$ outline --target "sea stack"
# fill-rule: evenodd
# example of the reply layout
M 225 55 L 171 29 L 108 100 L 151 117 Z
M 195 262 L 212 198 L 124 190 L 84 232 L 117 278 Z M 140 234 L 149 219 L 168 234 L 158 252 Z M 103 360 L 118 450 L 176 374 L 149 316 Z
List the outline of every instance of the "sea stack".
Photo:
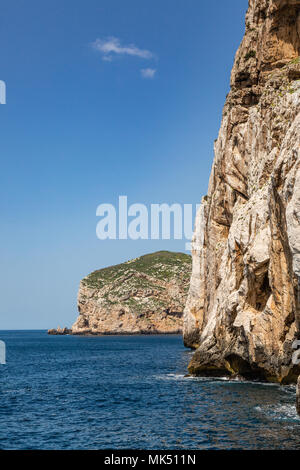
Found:
M 196 351 L 189 366 L 190 374 L 211 376 L 234 375 L 282 383 L 296 383 L 300 368 L 292 363 L 293 341 L 299 339 L 300 301 L 300 113 L 300 0 L 250 0 L 246 18 L 246 32 L 236 55 L 231 77 L 231 89 L 226 99 L 219 136 L 215 144 L 215 155 L 209 183 L 208 194 L 203 199 L 197 216 L 193 244 L 193 269 L 189 294 L 184 316 L 184 343 Z
M 95 271 L 81 281 L 78 294 L 78 304 L 79 316 L 72 328 L 72 334 L 80 335 L 135 334 L 182 334 L 183 312 L 187 297 L 191 272 L 192 257 L 183 253 L 175 253 L 163 251 L 146 255 L 119 265 Z

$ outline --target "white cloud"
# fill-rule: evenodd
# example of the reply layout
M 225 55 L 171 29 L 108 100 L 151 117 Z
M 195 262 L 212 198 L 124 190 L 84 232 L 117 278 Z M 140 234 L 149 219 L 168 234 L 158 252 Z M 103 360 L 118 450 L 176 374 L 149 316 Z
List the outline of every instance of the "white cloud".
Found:
M 148 68 L 144 69 L 141 69 L 141 74 L 143 78 L 150 78 L 150 79 L 154 78 L 154 77 L 156 73 L 156 69 Z
M 146 59 L 150 59 L 154 57 L 154 56 L 149 50 L 141 49 L 133 44 L 123 46 L 118 38 L 114 37 L 110 37 L 106 39 L 96 39 L 96 41 L 92 43 L 93 48 L 102 54 L 103 60 L 107 61 L 111 61 L 114 55 L 125 55 L 134 56 Z

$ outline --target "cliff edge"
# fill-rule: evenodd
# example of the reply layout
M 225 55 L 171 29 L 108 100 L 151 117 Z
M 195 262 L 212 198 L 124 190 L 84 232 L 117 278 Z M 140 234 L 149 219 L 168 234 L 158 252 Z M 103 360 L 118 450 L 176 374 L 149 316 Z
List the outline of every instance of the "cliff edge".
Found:
M 79 316 L 72 328 L 72 334 L 162 334 L 182 333 L 183 313 L 188 291 L 192 261 L 190 256 L 182 253 L 174 253 L 164 251 L 146 255 L 119 265 L 95 271 L 81 281 L 78 296 L 78 304 Z
M 215 154 L 207 196 L 203 198 L 197 217 L 193 243 L 193 269 L 189 293 L 184 315 L 184 343 L 196 350 L 189 366 L 190 373 L 198 375 L 238 375 L 248 378 L 258 378 L 274 382 L 287 383 L 295 382 L 300 372 L 299 366 L 292 364 L 292 342 L 299 337 L 300 303 L 300 157 L 299 153 L 300 123 L 300 0 L 249 0 L 245 35 L 237 52 L 231 76 L 231 89 L 225 104 L 220 132 L 215 145 Z

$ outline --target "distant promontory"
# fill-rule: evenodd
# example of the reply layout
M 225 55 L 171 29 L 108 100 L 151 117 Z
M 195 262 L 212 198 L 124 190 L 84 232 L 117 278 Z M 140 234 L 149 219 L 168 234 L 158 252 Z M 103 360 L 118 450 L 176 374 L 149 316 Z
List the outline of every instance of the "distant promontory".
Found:
M 182 332 L 183 312 L 188 292 L 192 263 L 191 258 L 188 254 L 162 251 L 143 256 L 121 264 L 96 271 L 85 277 L 80 283 L 78 295 L 78 306 L 79 316 L 71 329 L 65 328 L 47 331 L 53 335 L 60 335 L 71 334 L 75 335 L 144 334 L 178 334 Z

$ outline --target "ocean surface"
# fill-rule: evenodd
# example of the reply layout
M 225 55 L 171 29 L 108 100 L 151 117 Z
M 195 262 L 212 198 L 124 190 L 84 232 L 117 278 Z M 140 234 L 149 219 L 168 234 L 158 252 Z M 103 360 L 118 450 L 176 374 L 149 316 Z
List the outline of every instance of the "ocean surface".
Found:
M 0 331 L 0 339 L 7 343 L 7 365 L 0 365 L 0 449 L 300 449 L 300 421 L 295 410 L 295 388 L 249 382 L 184 377 L 191 352 L 183 347 L 181 336 L 120 336 L 94 337 L 48 336 L 45 331 Z

